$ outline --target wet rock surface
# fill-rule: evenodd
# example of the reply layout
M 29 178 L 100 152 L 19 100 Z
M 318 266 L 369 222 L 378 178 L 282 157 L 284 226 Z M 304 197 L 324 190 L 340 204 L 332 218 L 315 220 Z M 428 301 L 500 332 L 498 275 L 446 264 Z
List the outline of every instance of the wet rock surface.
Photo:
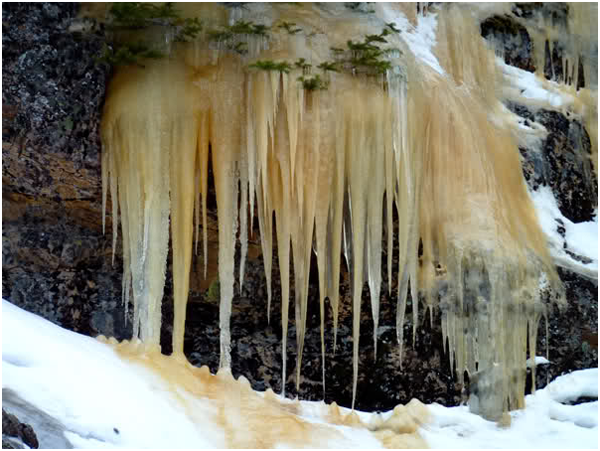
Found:
M 2 446 L 3 449 L 21 449 L 26 447 L 18 445 L 20 441 L 32 449 L 37 449 L 39 445 L 37 437 L 33 429 L 30 425 L 21 423 L 16 416 L 8 413 L 2 408 L 2 433 L 3 437 Z
M 121 299 L 122 259 L 118 244 L 115 265 L 111 265 L 111 217 L 107 218 L 107 235 L 102 235 L 99 125 L 107 73 L 93 62 L 103 43 L 101 32 L 70 33 L 68 28 L 78 12 L 75 4 L 3 4 L 3 297 L 70 330 L 94 336 L 102 334 L 120 339 L 131 337 L 131 323 L 126 321 Z M 396 287 L 392 285 L 392 297 L 383 281 L 377 360 L 374 356 L 373 330 L 368 289 L 363 292 L 357 408 L 364 410 L 387 410 L 414 397 L 424 401 L 456 406 L 463 398 L 444 350 L 437 311 L 431 328 L 427 315 L 421 312 L 414 346 L 412 342 L 411 305 L 407 311 L 402 359 L 395 337 Z M 246 269 L 246 278 L 240 293 L 237 286 L 231 322 L 233 373 L 247 377 L 255 389 L 281 391 L 281 295 L 276 258 L 273 269 L 273 300 L 269 324 L 267 320 L 267 286 L 259 246 L 255 240 Z M 526 159 L 525 172 L 531 183 L 550 185 L 566 217 L 583 221 L 591 215 L 590 201 L 597 194 L 597 183 L 586 170 L 583 149 L 590 144 L 580 124 L 552 113 L 520 111 L 546 126 L 550 134 L 543 152 Z M 567 286 L 568 313 L 551 317 L 549 378 L 576 369 L 597 365 L 597 286 L 576 274 L 560 272 Z M 202 278 L 200 259 L 194 258 L 184 351 L 195 365 L 208 365 L 215 372 L 219 359 L 218 291 L 215 287 L 217 246 L 215 227 L 214 191 L 209 198 L 209 280 Z M 296 348 L 293 293 L 290 301 L 286 392 L 301 399 L 323 400 L 321 347 L 317 275 L 311 273 L 306 340 L 301 370 L 300 392 L 296 392 Z M 342 274 L 340 318 L 336 352 L 334 356 L 331 308 L 326 300 L 326 401 L 350 406 L 352 394 L 352 329 L 351 298 L 347 272 Z M 168 270 L 163 307 L 163 352 L 170 352 L 172 313 L 172 277 Z M 537 349 L 544 349 L 545 337 L 542 321 Z M 545 385 L 546 374 L 538 371 L 538 386 Z
M 559 112 L 542 109 L 534 112 L 524 106 L 510 102 L 507 106 L 518 115 L 532 122 L 536 122 L 545 127 L 548 133 L 542 144 L 540 152 L 535 149 L 520 148 L 521 153 L 524 158 L 523 171 L 526 180 L 531 188 L 535 191 L 541 185 L 550 187 L 557 201 L 558 208 L 565 217 L 576 223 L 590 221 L 594 218 L 598 195 L 598 183 L 593 168 L 591 158 L 591 144 L 589 135 L 579 120 Z
M 597 280 L 588 280 L 571 271 L 558 267 L 558 273 L 566 289 L 567 307 L 564 312 L 556 312 L 549 318 L 548 327 L 548 340 L 546 336 L 544 319 L 541 322 L 537 341 L 538 355 L 544 355 L 549 342 L 549 356 L 550 364 L 538 368 L 536 376 L 537 388 L 542 387 L 559 375 L 571 372 L 573 369 L 598 367 L 598 287 Z
M 482 36 L 486 39 L 496 44 L 501 51 L 507 64 L 532 72 L 536 70 L 533 59 L 533 43 L 525 27 L 517 22 L 515 19 L 507 15 L 503 16 L 496 15 L 483 20 L 480 26 Z

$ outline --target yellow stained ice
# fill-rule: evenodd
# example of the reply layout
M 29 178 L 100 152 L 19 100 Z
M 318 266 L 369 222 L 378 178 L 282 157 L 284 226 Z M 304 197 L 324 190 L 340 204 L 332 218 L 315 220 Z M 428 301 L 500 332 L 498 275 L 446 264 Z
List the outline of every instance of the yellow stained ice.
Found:
M 383 417 L 380 413 L 358 415 L 348 409 L 340 409 L 335 403 L 329 404 L 314 402 L 301 403 L 278 396 L 270 389 L 261 393 L 251 389 L 249 381 L 241 375 L 236 381 L 228 369 L 221 369 L 215 375 L 211 374 L 207 366 L 195 367 L 180 356 L 164 356 L 157 346 L 148 345 L 137 340 L 119 342 L 100 336 L 99 340 L 112 347 L 125 364 L 134 367 L 142 382 L 150 380 L 152 387 L 159 389 L 167 403 L 174 405 L 198 428 L 198 432 L 215 447 L 229 448 L 263 449 L 284 447 L 301 448 L 354 448 L 362 446 L 389 448 L 410 448 L 423 449 L 428 447 L 418 429 L 428 422 L 430 415 L 427 407 L 415 399 L 404 405 L 399 405 Z
M 344 47 L 349 39 L 360 41 L 365 35 L 380 33 L 386 23 L 378 17 L 387 6 L 380 4 L 368 19 L 339 5 L 260 4 L 228 11 L 222 6 L 184 4 L 180 8 L 186 15 L 208 18 L 216 26 L 236 17 L 270 25 L 293 20 L 304 32 L 290 35 L 273 26 L 271 38 L 247 36 L 248 54 L 241 56 L 217 43 L 208 43 L 204 34 L 191 44 L 169 43 L 169 57 L 120 70 L 110 84 L 102 126 L 104 206 L 108 189 L 112 196 L 114 234 L 120 209 L 124 259 L 123 299 L 126 304 L 133 291 L 134 334 L 148 344 L 160 343 L 160 303 L 163 295 L 169 234 L 172 240 L 175 311 L 173 353 L 182 354 L 190 265 L 201 222 L 203 235 L 202 257 L 206 265 L 208 165 L 213 168 L 218 215 L 219 249 L 221 367 L 230 367 L 230 319 L 234 292 L 235 246 L 239 231 L 242 256 L 238 278 L 242 286 L 248 235 L 257 208 L 270 310 L 273 253 L 276 249 L 281 285 L 283 352 L 283 391 L 287 377 L 286 354 L 290 289 L 290 262 L 293 266 L 297 358 L 295 382 L 299 384 L 307 315 L 311 253 L 317 254 L 323 369 L 325 383 L 325 300 L 331 305 L 335 337 L 337 333 L 342 250 L 349 265 L 353 310 L 353 405 L 357 392 L 361 294 L 365 283 L 369 284 L 376 350 L 381 282 L 381 252 L 388 252 L 388 286 L 398 277 L 397 337 L 401 347 L 406 306 L 412 305 L 414 343 L 421 300 L 430 311 L 441 308 L 443 332 L 449 358 L 461 381 L 465 370 L 478 381 L 479 409 L 486 417 L 523 404 L 526 358 L 534 354 L 538 319 L 548 313 L 541 291 L 545 281 L 560 294 L 559 283 L 522 176 L 516 142 L 498 100 L 501 90 L 493 53 L 479 36 L 477 23 L 466 7 L 444 7 L 438 14 L 438 44 L 434 51 L 445 73 L 439 74 L 420 62 L 396 33 L 388 37 L 389 45 L 401 50 L 389 54 L 392 67 L 385 76 L 354 75 L 347 72 L 323 74 L 329 82 L 328 90 L 306 91 L 297 79 L 303 72 L 295 68 L 288 73 L 249 68 L 256 60 L 293 61 L 303 58 L 315 66 L 331 58 L 330 47 Z M 398 248 L 398 274 L 392 274 L 394 242 Z M 588 110 L 597 103 L 597 94 L 588 95 Z

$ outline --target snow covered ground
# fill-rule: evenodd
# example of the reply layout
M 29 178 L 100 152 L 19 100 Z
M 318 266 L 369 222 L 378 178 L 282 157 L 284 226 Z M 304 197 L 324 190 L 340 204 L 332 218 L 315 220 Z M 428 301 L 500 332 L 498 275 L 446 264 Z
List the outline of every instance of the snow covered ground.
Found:
M 205 398 L 195 395 L 165 379 L 162 373 L 129 360 L 105 343 L 60 328 L 3 300 L 2 309 L 2 384 L 4 401 L 21 420 L 32 424 L 42 445 L 64 447 L 70 444 L 79 448 L 183 448 L 222 447 L 227 443 L 218 424 L 210 420 L 217 408 L 226 401 L 227 393 L 215 394 Z M 598 398 L 598 369 L 588 369 L 560 377 L 544 389 L 527 397 L 525 410 L 511 413 L 511 426 L 503 428 L 468 412 L 467 406 L 448 408 L 435 404 L 428 406 L 429 418 L 417 431 L 429 447 L 437 448 L 598 448 L 598 401 L 569 405 L 580 397 Z M 374 448 L 381 447 L 381 441 L 364 427 L 331 425 L 332 417 L 324 403 L 277 400 L 279 404 L 287 407 L 299 420 L 321 432 L 304 437 L 306 447 L 345 447 Z M 359 412 L 359 417 L 367 424 L 373 415 Z M 267 396 L 247 389 L 256 399 Z M 236 404 L 228 404 L 231 415 L 235 416 Z M 393 414 L 388 411 L 380 416 L 384 421 Z M 264 413 L 258 409 L 253 414 L 259 419 Z M 282 433 L 281 446 L 289 446 Z M 250 436 L 253 430 L 237 432 Z M 413 439 L 412 446 L 424 444 Z M 51 434 L 45 431 L 52 421 Z M 39 421 L 46 422 L 45 428 L 38 425 Z

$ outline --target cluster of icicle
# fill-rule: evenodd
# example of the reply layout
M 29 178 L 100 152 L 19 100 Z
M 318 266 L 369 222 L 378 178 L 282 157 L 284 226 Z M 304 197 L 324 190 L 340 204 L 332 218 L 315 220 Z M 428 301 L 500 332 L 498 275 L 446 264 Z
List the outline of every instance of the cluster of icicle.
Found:
M 591 160 L 596 176 L 598 172 L 597 137 L 598 125 L 598 88 L 598 3 L 574 3 L 546 4 L 539 3 L 525 4 L 512 3 L 482 4 L 478 17 L 483 20 L 493 14 L 497 16 L 510 16 L 511 20 L 526 28 L 531 41 L 532 58 L 537 78 L 549 91 L 560 93 L 563 104 L 560 108 L 562 113 L 572 115 L 580 120 L 584 124 L 592 144 Z M 535 99 L 525 99 L 521 98 L 512 98 L 533 108 L 555 108 L 555 106 L 546 104 Z M 492 42 L 499 56 L 504 56 L 504 43 L 500 42 Z M 547 78 L 555 83 L 544 83 Z M 572 101 L 564 101 L 571 96 Z
M 499 394 L 494 409 L 509 409 L 523 404 L 527 352 L 534 356 L 538 321 L 546 312 L 539 285 L 545 276 L 552 286 L 558 283 L 521 174 L 518 150 L 509 131 L 498 121 L 489 120 L 499 104 L 494 91 L 493 53 L 483 45 L 470 18 L 448 13 L 448 27 L 441 24 L 438 56 L 449 73 L 439 74 L 420 64 L 397 37 L 394 44 L 405 52 L 385 78 L 377 78 L 332 72 L 328 90 L 308 92 L 295 80 L 301 74 L 251 70 L 247 65 L 256 59 L 295 60 L 302 57 L 316 65 L 327 58 L 330 47 L 362 33 L 380 33 L 382 23 L 335 15 L 307 6 L 301 15 L 307 27 L 324 20 L 329 34 L 276 35 L 265 45 L 264 38 L 250 38 L 250 54 L 244 57 L 201 41 L 172 49 L 170 58 L 118 71 L 110 86 L 102 125 L 104 206 L 109 190 L 112 198 L 113 250 L 116 246 L 118 212 L 120 208 L 124 263 L 123 300 L 127 306 L 133 292 L 134 335 L 149 343 L 159 344 L 161 308 L 170 235 L 172 241 L 175 314 L 173 336 L 173 353 L 183 354 L 184 325 L 194 238 L 202 228 L 204 262 L 207 248 L 207 178 L 210 157 L 214 176 L 218 215 L 221 367 L 230 367 L 230 321 L 235 277 L 243 284 L 248 235 L 256 205 L 270 306 L 273 250 L 277 252 L 281 279 L 283 376 L 286 381 L 286 347 L 290 291 L 290 265 L 293 260 L 299 376 L 306 322 L 311 252 L 316 252 L 319 280 L 322 350 L 324 360 L 324 301 L 328 297 L 337 330 L 341 255 L 345 255 L 352 285 L 353 313 L 353 404 L 357 385 L 361 293 L 365 280 L 369 285 L 376 346 L 380 296 L 382 247 L 387 246 L 388 280 L 398 279 L 397 336 L 401 347 L 406 304 L 412 299 L 413 341 L 417 325 L 419 301 L 442 310 L 442 330 L 457 374 L 490 374 L 478 388 Z M 259 15 L 275 21 L 294 13 L 292 5 L 278 8 L 263 5 Z M 238 236 L 241 244 L 240 274 L 234 274 L 235 246 Z M 399 273 L 392 275 L 393 244 L 398 246 Z

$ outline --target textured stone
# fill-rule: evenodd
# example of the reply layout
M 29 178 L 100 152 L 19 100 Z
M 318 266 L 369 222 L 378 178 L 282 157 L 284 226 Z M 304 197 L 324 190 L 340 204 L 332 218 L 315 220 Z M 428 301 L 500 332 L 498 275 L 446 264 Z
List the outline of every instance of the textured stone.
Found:
M 536 69 L 533 59 L 533 43 L 526 28 L 515 20 L 513 17 L 507 15 L 503 16 L 496 15 L 488 18 L 481 22 L 481 35 L 485 38 L 495 43 L 499 46 L 502 51 L 506 64 L 508 64 L 533 73 Z
M 577 274 L 562 268 L 558 268 L 559 275 L 566 289 L 567 307 L 563 312 L 556 312 L 548 319 L 549 337 L 546 337 L 544 320 L 541 324 L 538 337 L 538 355 L 544 355 L 549 341 L 549 359 L 551 363 L 538 368 L 536 378 L 538 387 L 542 387 L 557 376 L 571 372 L 573 369 L 598 367 L 598 287 L 597 280 L 587 280 Z
M 106 82 L 106 69 L 94 62 L 104 40 L 101 31 L 70 33 L 68 27 L 77 14 L 77 5 L 70 3 L 11 3 L 3 5 L 3 113 L 3 156 L 2 160 L 3 192 L 3 241 L 3 296 L 18 305 L 72 330 L 92 335 L 105 334 L 125 338 L 131 334 L 125 327 L 122 307 L 118 304 L 121 281 L 120 269 L 111 267 L 110 240 L 101 234 L 101 216 L 100 140 L 98 133 Z M 112 226 L 108 217 L 109 234 Z
M 17 438 L 32 449 L 37 449 L 39 446 L 38 440 L 34 431 L 30 425 L 21 423 L 16 416 L 8 413 L 2 408 L 2 424 L 3 446 L 4 447 L 5 436 Z M 9 445 L 15 446 L 14 442 L 9 441 Z
M 591 160 L 591 142 L 587 131 L 579 120 L 559 112 L 543 109 L 533 112 L 523 105 L 508 103 L 508 107 L 517 114 L 530 121 L 539 123 L 545 127 L 548 133 L 541 147 L 541 153 L 534 149 L 520 149 L 525 161 L 523 165 L 525 179 L 533 190 L 537 190 L 539 185 L 550 186 L 562 215 L 576 223 L 592 220 L 597 203 L 598 193 L 598 184 Z

